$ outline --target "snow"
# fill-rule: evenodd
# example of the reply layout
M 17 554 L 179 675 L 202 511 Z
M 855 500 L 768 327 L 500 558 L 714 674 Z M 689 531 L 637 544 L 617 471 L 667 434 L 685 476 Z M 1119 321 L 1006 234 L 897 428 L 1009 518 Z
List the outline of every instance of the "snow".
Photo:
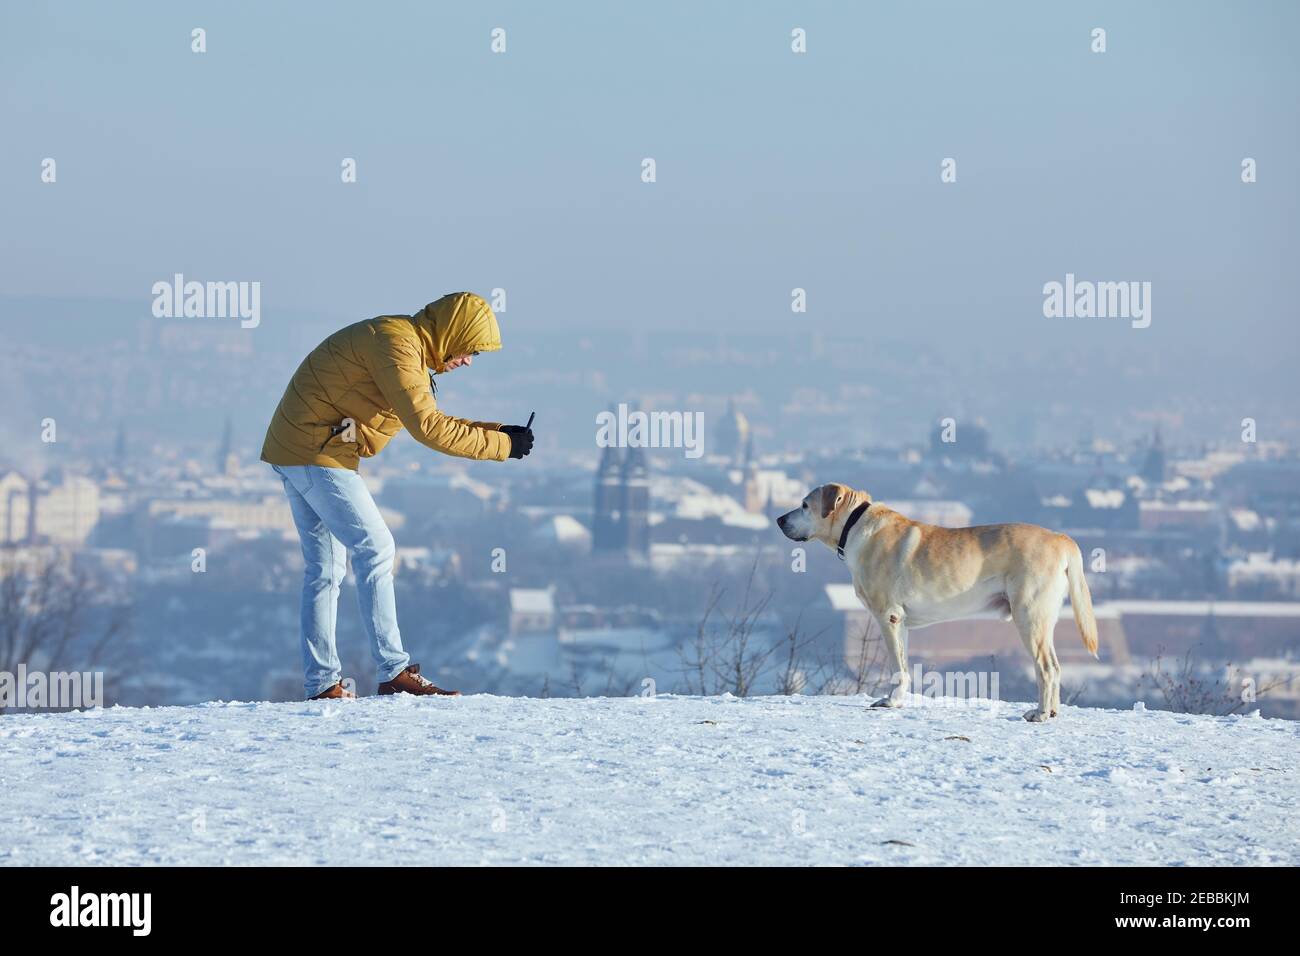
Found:
M 553 590 L 545 589 L 511 588 L 509 592 L 510 610 L 514 612 L 551 615 L 556 611 L 553 599 Z
M 1104 489 L 1088 488 L 1084 493 L 1090 506 L 1095 509 L 1119 508 L 1124 505 L 1126 498 L 1125 493 L 1119 489 Z
M 1300 865 L 1300 825 L 1296 821 L 1298 723 L 1279 720 L 1066 708 L 1057 722 L 1033 726 L 1021 720 L 1025 702 L 948 706 L 914 697 L 908 709 L 871 711 L 863 697 L 525 699 L 477 695 L 451 699 L 383 698 L 286 704 L 246 703 L 0 716 L 0 865 L 157 864 L 1131 864 Z
M 550 516 L 535 529 L 534 534 L 538 539 L 565 546 L 589 547 L 592 540 L 591 531 L 570 514 L 557 514 Z
M 711 492 L 681 496 L 676 502 L 675 517 L 686 520 L 696 520 L 717 519 L 725 526 L 762 530 L 770 528 L 772 520 L 765 515 L 747 511 L 741 503 L 731 496 Z
M 869 613 L 857 596 L 852 583 L 837 583 L 826 583 L 824 590 L 834 611 L 846 613 L 863 614 Z

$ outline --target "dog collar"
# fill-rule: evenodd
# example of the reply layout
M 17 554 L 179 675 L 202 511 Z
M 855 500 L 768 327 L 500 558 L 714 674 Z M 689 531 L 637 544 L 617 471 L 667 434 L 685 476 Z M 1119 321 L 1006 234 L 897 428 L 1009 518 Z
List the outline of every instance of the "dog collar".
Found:
M 838 556 L 842 559 L 844 558 L 844 549 L 850 532 L 856 523 L 864 513 L 868 510 L 872 503 L 871 501 L 866 501 L 855 508 L 848 518 L 839 538 L 837 549 Z

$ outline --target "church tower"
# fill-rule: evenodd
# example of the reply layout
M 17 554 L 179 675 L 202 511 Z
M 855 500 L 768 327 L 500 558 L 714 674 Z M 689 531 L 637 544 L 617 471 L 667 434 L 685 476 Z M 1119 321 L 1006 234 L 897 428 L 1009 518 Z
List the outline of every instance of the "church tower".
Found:
M 645 557 L 649 555 L 649 472 L 643 447 L 629 447 L 622 465 L 621 485 L 623 506 L 622 511 L 625 533 L 625 547 L 629 555 Z
M 603 449 L 596 475 L 593 510 L 593 551 L 620 551 L 625 547 L 626 539 L 622 510 L 623 506 L 621 483 L 622 459 L 618 448 L 611 445 Z
M 1157 428 L 1149 445 L 1140 472 L 1141 477 L 1150 484 L 1158 485 L 1164 483 L 1167 469 L 1165 451 L 1160 430 Z
M 746 416 L 736 408 L 734 399 L 729 399 L 726 411 L 716 428 L 714 437 L 716 453 L 725 456 L 734 463 L 738 463 L 743 453 L 750 434 L 750 426 Z
M 225 422 L 216 458 L 217 474 L 234 475 L 238 473 L 238 460 L 233 450 L 233 430 L 231 418 L 227 415 Z

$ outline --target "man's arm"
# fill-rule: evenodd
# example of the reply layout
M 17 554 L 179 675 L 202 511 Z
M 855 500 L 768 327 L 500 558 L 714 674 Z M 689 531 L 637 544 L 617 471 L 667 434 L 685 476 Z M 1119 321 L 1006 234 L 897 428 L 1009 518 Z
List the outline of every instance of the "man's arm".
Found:
M 376 334 L 366 355 L 374 381 L 405 428 L 421 443 L 443 453 L 472 459 L 506 461 L 511 449 L 510 437 L 485 423 L 476 423 L 446 415 L 439 411 L 429 388 L 428 374 L 416 345 L 399 337 Z

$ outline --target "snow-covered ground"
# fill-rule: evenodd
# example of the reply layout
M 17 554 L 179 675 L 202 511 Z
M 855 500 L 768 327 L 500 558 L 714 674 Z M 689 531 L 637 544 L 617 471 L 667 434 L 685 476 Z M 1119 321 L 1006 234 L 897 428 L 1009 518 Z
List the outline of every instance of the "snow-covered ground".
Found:
M 1300 864 L 1298 723 L 1279 720 L 1066 708 L 1058 722 L 1034 726 L 1020 719 L 1027 704 L 868 710 L 865 697 L 522 699 L 481 695 L 437 700 L 400 697 L 289 704 L 245 703 L 0 717 L 0 864 L 1012 864 Z

